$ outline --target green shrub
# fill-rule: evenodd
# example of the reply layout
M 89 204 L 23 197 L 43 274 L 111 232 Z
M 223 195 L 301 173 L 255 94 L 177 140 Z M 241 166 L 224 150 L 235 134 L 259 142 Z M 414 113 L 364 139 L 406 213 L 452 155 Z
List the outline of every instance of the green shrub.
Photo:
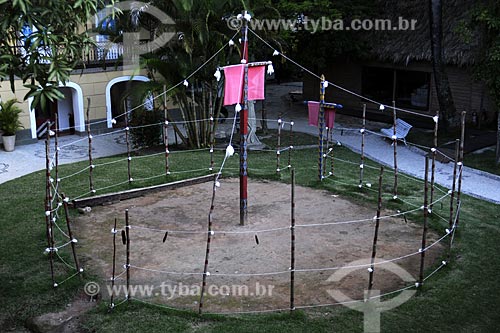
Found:
M 152 110 L 138 109 L 133 111 L 131 115 L 130 123 L 131 130 L 130 130 L 132 142 L 135 147 L 150 147 L 159 145 L 162 141 L 163 117 L 160 111 L 156 109 Z

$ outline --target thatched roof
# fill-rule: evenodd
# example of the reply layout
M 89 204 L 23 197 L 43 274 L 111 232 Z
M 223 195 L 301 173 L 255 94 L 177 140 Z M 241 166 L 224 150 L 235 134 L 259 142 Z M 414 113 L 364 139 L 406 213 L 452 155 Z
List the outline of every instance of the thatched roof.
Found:
M 370 54 L 382 61 L 390 61 L 396 63 L 408 63 L 412 61 L 431 61 L 431 51 L 429 21 L 429 0 L 410 0 L 406 1 L 394 0 L 385 1 L 377 0 L 381 13 L 381 18 L 390 18 L 394 25 L 398 23 L 398 17 L 417 20 L 415 31 L 374 31 L 370 33 L 368 43 L 371 47 Z M 447 64 L 462 66 L 473 64 L 477 58 L 480 42 L 479 28 L 469 34 L 465 33 L 464 27 L 470 23 L 473 10 L 483 1 L 463 0 L 442 0 L 443 8 L 443 38 L 444 60 Z

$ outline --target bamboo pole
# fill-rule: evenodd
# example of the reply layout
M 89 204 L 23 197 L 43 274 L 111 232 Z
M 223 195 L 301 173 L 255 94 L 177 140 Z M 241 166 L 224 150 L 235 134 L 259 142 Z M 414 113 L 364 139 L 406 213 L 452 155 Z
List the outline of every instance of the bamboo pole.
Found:
M 210 209 L 208 218 L 206 250 L 205 257 L 202 284 L 199 306 L 199 314 L 202 314 L 203 308 L 204 297 L 205 293 L 207 276 L 209 275 L 208 269 L 210 250 L 211 242 L 211 238 L 213 234 L 212 227 L 212 216 L 214 211 L 215 193 L 216 193 L 217 179 L 215 179 L 214 182 Z
M 448 232 L 452 234 L 454 227 L 454 220 L 453 216 L 454 212 L 455 196 L 456 188 L 457 172 L 459 156 L 460 146 L 460 141 L 458 138 L 455 142 L 455 153 L 454 164 L 453 175 L 452 186 L 450 196 L 450 206 L 449 225 Z M 448 253 L 448 259 L 450 259 L 451 255 L 452 241 L 451 236 L 450 239 Z
M 423 230 L 421 248 L 418 250 L 421 254 L 420 266 L 418 287 L 421 287 L 423 285 L 424 277 L 424 268 L 425 260 L 426 244 L 428 228 L 428 215 L 429 211 L 428 202 L 428 185 L 429 161 L 429 157 L 426 155 L 425 162 L 424 188 L 424 208 L 423 206 L 424 211 L 423 218 L 424 216 L 423 226 Z
M 112 231 L 113 237 L 113 251 L 112 268 L 111 289 L 113 292 L 115 283 L 116 265 L 116 240 L 117 228 L 116 230 L 117 224 L 117 220 L 115 217 L 114 222 L 114 226 Z M 111 311 L 114 307 L 114 292 L 111 293 L 110 305 L 110 309 Z
M 331 137 L 332 146 L 333 147 L 329 148 L 330 158 L 330 165 L 331 169 L 329 174 L 332 175 L 334 174 L 334 151 L 333 134 L 333 129 L 330 129 L 330 133 L 328 135 L 328 139 L 326 140 L 330 140 L 330 135 Z
M 330 135 L 330 131 L 329 127 L 326 127 L 326 133 L 325 148 L 326 154 L 324 155 L 323 170 L 323 178 L 327 177 L 326 176 L 327 160 L 330 159 L 329 153 L 331 152 L 330 147 L 330 141 L 329 139 Z
M 377 251 L 377 247 L 378 235 L 380 224 L 380 220 L 382 205 L 382 187 L 384 167 L 381 165 L 379 179 L 378 196 L 378 200 L 376 220 L 374 235 L 372 246 L 371 262 L 369 270 L 369 275 L 368 292 L 367 297 L 369 300 L 374 281 L 374 264 L 376 256 Z
M 57 199 L 57 203 L 59 203 L 59 196 L 57 196 L 57 192 L 59 188 L 59 181 L 60 183 L 59 174 L 59 151 L 60 151 L 58 139 L 59 128 L 58 121 L 58 114 L 59 113 L 55 112 L 55 127 L 56 125 L 54 138 L 55 154 L 55 186 Z
M 209 109 L 210 125 L 209 123 L 210 129 L 209 137 L 210 147 L 210 166 L 209 171 L 212 171 L 214 166 L 214 153 L 215 139 L 214 130 L 215 126 L 214 117 L 213 98 L 212 94 L 212 90 L 210 87 L 209 96 Z
M 46 161 L 46 194 L 45 205 L 46 227 L 46 234 L 48 247 L 47 249 L 49 260 L 51 275 L 52 282 L 54 287 L 57 287 L 57 283 L 55 282 L 53 257 L 54 251 L 54 247 L 52 235 L 53 235 L 52 215 L 52 211 L 51 200 L 52 200 L 51 193 L 51 177 L 49 152 L 50 142 L 50 126 L 45 143 Z
M 96 191 L 94 187 L 93 180 L 93 169 L 94 169 L 92 153 L 92 137 L 91 132 L 90 117 L 90 113 L 91 99 L 87 97 L 87 108 L 86 112 L 87 124 L 88 148 L 89 168 L 89 180 L 90 192 L 94 195 Z
M 295 292 L 295 233 L 295 170 L 293 167 L 291 170 L 291 224 L 290 228 L 291 246 L 291 253 L 290 276 L 290 312 L 295 310 L 294 302 Z
M 396 131 L 397 118 L 396 105 L 395 101 L 392 102 L 393 106 L 393 119 L 394 123 L 393 132 L 393 137 L 394 159 L 394 195 L 393 199 L 396 200 L 398 196 L 398 173 L 397 152 L 397 129 Z
M 461 115 L 461 134 L 460 145 L 459 162 L 457 163 L 459 167 L 458 179 L 457 194 L 457 215 L 456 219 L 455 228 L 457 228 L 459 224 L 460 215 L 461 195 L 462 182 L 463 172 L 464 147 L 465 135 L 465 125 L 466 113 L 464 110 Z
M 278 135 L 277 139 L 276 158 L 277 163 L 276 170 L 278 176 L 279 176 L 281 171 L 280 164 L 281 146 L 281 130 L 282 120 L 280 119 L 278 119 Z
M 73 237 L 73 233 L 72 233 L 70 217 L 68 205 L 68 198 L 62 193 L 63 204 L 65 215 L 68 234 L 71 244 L 72 253 L 76 269 L 78 273 L 82 273 L 84 269 L 80 269 L 80 267 L 76 252 L 76 244 L 77 240 Z
M 129 211 L 127 208 L 125 211 L 125 220 L 126 248 L 126 287 L 127 293 L 126 297 L 127 301 L 130 301 L 130 234 L 129 229 L 130 231 L 129 218 Z
M 164 85 L 163 88 L 163 98 L 164 120 L 164 124 L 163 128 L 164 132 L 164 136 L 165 156 L 165 174 L 167 177 L 170 173 L 169 168 L 170 168 L 169 163 L 169 148 L 168 127 L 168 111 L 167 102 L 166 89 L 166 85 Z
M 361 137 L 361 150 L 360 171 L 360 179 L 358 187 L 362 189 L 364 174 L 364 167 L 365 153 L 364 155 L 365 141 L 366 121 L 366 104 L 363 104 L 362 122 Z
M 289 142 L 288 159 L 288 168 L 290 168 L 292 167 L 291 163 L 291 159 L 292 151 L 294 148 L 293 140 L 294 136 L 293 129 L 294 123 L 292 120 L 290 123 L 290 131 Z
M 433 207 L 434 196 L 435 186 L 435 177 L 436 161 L 438 145 L 438 139 L 439 117 L 439 110 L 438 110 L 434 119 L 435 124 L 434 129 L 434 146 L 432 150 L 431 148 L 432 156 L 431 178 L 430 189 L 430 209 L 432 213 Z
M 124 103 L 125 123 L 125 134 L 127 149 L 127 163 L 128 179 L 129 185 L 131 184 L 133 180 L 131 176 L 131 162 L 132 158 L 131 157 L 130 142 L 130 138 L 129 117 L 129 113 L 127 107 L 127 102 L 125 99 Z
M 324 106 L 325 102 L 325 78 L 322 74 L 320 85 L 320 105 L 318 123 L 318 176 L 320 181 L 324 180 L 323 179 L 323 175 L 324 153 L 324 139 L 325 117 L 325 110 Z

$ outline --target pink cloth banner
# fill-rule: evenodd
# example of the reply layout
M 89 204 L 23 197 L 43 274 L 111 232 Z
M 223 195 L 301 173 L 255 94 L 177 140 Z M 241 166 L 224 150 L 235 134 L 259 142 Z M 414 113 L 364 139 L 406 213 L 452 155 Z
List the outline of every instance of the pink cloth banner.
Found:
M 312 126 L 318 126 L 319 118 L 320 103 L 319 102 L 309 101 L 308 104 L 308 113 L 309 125 Z M 325 126 L 331 129 L 334 127 L 335 117 L 335 109 L 333 108 L 326 108 L 325 106 Z
M 319 111 L 320 107 L 319 102 L 313 102 L 309 101 L 308 104 L 308 113 L 309 125 L 312 126 L 318 126 Z
M 248 100 L 261 100 L 265 99 L 264 88 L 265 82 L 266 66 L 260 66 L 256 67 L 248 67 Z
M 233 105 L 242 102 L 242 92 L 244 80 L 244 64 L 241 65 L 231 66 L 224 68 L 225 82 L 224 105 Z

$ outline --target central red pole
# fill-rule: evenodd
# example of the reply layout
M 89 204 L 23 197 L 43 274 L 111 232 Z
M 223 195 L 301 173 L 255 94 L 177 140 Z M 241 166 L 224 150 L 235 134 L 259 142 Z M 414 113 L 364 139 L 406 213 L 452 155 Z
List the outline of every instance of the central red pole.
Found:
M 247 209 L 248 203 L 247 201 L 248 197 L 247 188 L 248 184 L 247 155 L 248 116 L 248 66 L 245 66 L 244 75 L 243 102 L 243 108 L 240 112 L 240 225 L 245 225 L 247 221 Z M 242 19 L 244 23 L 242 27 L 242 62 L 246 64 L 248 63 L 248 22 L 243 15 Z

